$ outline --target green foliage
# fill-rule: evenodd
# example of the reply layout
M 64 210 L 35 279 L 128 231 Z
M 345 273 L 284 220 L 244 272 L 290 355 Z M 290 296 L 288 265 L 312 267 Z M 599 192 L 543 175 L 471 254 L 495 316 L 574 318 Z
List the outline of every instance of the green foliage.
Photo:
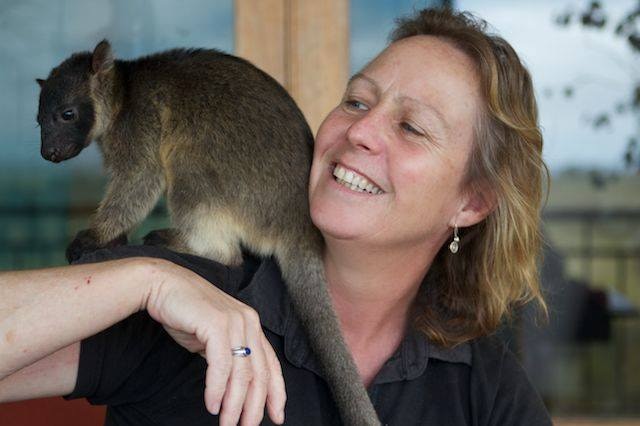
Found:
M 613 21 L 607 10 L 607 2 L 599 1 L 591 1 L 578 8 L 569 8 L 564 12 L 557 15 L 554 20 L 559 27 L 569 27 L 573 25 L 579 26 L 585 30 L 591 30 L 611 33 L 629 48 L 630 55 L 634 58 L 640 54 L 640 0 L 619 18 Z M 640 79 L 637 75 L 633 84 L 633 89 L 627 98 L 619 100 L 614 106 L 595 115 L 590 119 L 590 123 L 594 129 L 612 126 L 613 116 L 625 114 L 631 112 L 640 124 Z M 624 167 L 632 173 L 640 173 L 640 147 L 637 142 L 640 134 L 628 136 L 627 147 L 623 155 Z M 574 97 L 575 87 L 568 85 L 562 89 L 564 97 L 569 98 Z

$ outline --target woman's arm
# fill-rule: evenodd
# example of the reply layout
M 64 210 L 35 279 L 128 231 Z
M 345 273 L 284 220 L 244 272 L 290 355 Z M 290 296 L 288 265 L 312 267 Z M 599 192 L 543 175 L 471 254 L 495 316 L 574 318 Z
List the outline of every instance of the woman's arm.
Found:
M 218 289 L 191 271 L 164 260 L 145 258 L 129 258 L 120 260 L 50 269 L 0 273 L 0 401 L 67 393 L 72 389 L 77 374 L 79 341 L 106 328 L 140 310 L 146 309 L 153 318 L 161 323 L 178 343 L 193 352 L 198 352 L 207 359 L 205 402 L 209 411 L 216 413 L 221 410 L 220 424 L 236 424 L 242 411 L 242 424 L 257 424 L 260 420 L 266 403 L 270 417 L 277 422 L 282 422 L 286 396 L 277 358 L 263 334 L 255 311 Z M 249 362 L 234 362 L 230 354 L 231 342 L 238 336 L 254 349 Z M 33 381 L 44 381 L 42 392 L 33 386 Z
M 0 380 L 0 403 L 64 395 L 71 393 L 75 387 L 78 371 L 80 343 L 76 342 L 35 362 Z
M 98 332 L 144 308 L 151 287 L 150 280 L 144 280 L 144 261 L 133 258 L 106 262 L 49 269 L 0 273 L 0 379 L 5 377 L 60 349 Z

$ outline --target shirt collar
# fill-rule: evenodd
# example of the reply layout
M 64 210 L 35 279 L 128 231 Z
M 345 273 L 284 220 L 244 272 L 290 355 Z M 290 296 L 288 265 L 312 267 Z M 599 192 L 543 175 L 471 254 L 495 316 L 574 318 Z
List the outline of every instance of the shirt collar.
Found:
M 294 312 L 279 269 L 273 258 L 262 259 L 246 256 L 242 267 L 232 274 L 237 277 L 239 284 L 238 298 L 256 309 L 264 327 L 284 338 L 284 351 L 286 359 L 294 366 L 311 370 L 317 375 L 323 376 L 310 348 L 310 344 L 301 324 Z M 403 380 L 412 380 L 424 374 L 430 359 L 453 363 L 461 363 L 471 366 L 472 362 L 470 345 L 466 342 L 453 348 L 446 348 L 429 341 L 421 332 L 412 329 L 408 331 L 395 354 L 386 362 L 374 380 L 374 384 L 388 383 Z

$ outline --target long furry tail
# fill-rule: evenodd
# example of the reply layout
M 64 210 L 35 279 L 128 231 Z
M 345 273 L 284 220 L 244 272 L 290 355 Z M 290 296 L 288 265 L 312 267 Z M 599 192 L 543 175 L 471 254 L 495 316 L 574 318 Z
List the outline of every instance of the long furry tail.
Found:
M 368 426 L 381 425 L 378 417 L 359 375 L 354 361 L 345 344 L 327 289 L 321 253 L 322 243 L 321 238 L 315 231 L 313 237 L 309 238 L 309 233 L 299 236 L 299 240 L 283 249 L 277 256 L 281 270 L 295 309 L 310 339 L 312 348 L 321 365 L 341 414 L 344 424 L 348 426 Z

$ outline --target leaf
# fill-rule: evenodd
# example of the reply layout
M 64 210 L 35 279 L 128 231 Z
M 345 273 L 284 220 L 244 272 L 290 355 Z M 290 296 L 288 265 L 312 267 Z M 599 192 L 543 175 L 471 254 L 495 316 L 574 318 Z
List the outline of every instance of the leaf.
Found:
M 635 33 L 630 34 L 627 39 L 632 49 L 637 52 L 640 52 L 640 34 L 637 32 L 633 32 Z
M 624 161 L 625 167 L 629 168 L 633 166 L 634 160 L 632 151 L 628 150 L 626 150 L 623 157 Z
M 601 113 L 593 120 L 593 124 L 594 128 L 598 128 L 606 126 L 609 126 L 611 123 L 610 119 L 609 114 L 605 113 Z
M 624 154 L 624 162 L 626 167 L 629 168 L 633 167 L 634 163 L 636 162 L 635 159 L 638 150 L 637 141 L 635 137 L 630 137 Z
M 565 97 L 569 98 L 573 97 L 574 93 L 574 88 L 571 86 L 567 86 L 563 89 L 563 93 Z
M 565 27 L 567 27 L 571 22 L 571 18 L 572 16 L 570 12 L 565 12 L 565 13 L 557 15 L 555 19 L 555 23 L 560 26 Z
M 581 22 L 583 26 L 587 27 L 591 27 L 601 29 L 606 25 L 607 20 L 607 16 L 602 7 L 601 3 L 598 1 L 593 1 L 590 5 L 588 10 L 587 10 L 581 14 Z
M 632 97 L 631 105 L 634 110 L 640 110 L 640 85 L 637 85 L 634 89 Z

